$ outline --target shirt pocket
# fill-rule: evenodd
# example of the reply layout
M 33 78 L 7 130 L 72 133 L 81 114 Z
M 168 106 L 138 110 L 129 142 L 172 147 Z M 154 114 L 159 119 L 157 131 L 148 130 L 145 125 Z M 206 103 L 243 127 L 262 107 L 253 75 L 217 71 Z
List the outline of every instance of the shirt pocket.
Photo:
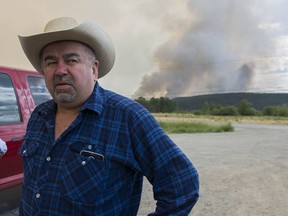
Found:
M 87 205 L 96 203 L 102 193 L 104 186 L 105 182 L 103 181 L 106 174 L 106 164 L 105 160 L 100 160 L 82 156 L 79 154 L 69 151 L 63 166 L 60 181 L 60 190 L 62 195 L 71 202 L 84 203 Z
M 22 155 L 23 164 L 23 168 L 24 178 L 23 182 L 26 186 L 30 182 L 33 177 L 33 169 L 35 168 L 36 164 L 35 164 L 37 152 L 39 145 L 37 142 L 34 142 L 24 141 L 20 148 L 18 152 L 21 157 Z

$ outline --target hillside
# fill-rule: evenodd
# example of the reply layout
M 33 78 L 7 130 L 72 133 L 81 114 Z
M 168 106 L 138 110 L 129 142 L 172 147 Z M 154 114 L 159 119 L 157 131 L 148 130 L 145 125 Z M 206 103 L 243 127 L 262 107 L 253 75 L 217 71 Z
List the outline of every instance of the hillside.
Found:
M 259 110 L 263 109 L 264 107 L 271 106 L 284 105 L 288 105 L 288 93 L 225 93 L 221 94 L 204 95 L 188 97 L 182 97 L 174 98 L 173 101 L 175 101 L 180 109 L 189 111 L 190 110 L 194 110 L 201 109 L 204 103 L 215 104 L 219 104 L 225 106 L 229 105 L 238 106 L 241 100 L 246 99 L 251 103 L 253 107 Z

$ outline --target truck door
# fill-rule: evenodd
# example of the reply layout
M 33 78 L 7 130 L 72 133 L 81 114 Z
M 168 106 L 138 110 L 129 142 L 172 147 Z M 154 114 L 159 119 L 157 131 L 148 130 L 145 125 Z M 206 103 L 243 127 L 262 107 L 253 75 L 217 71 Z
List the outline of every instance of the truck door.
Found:
M 21 158 L 18 154 L 18 150 L 21 144 L 24 137 L 27 123 L 29 116 L 30 111 L 27 105 L 27 100 L 24 94 L 24 92 L 19 79 L 16 72 L 12 70 L 8 69 L 4 69 L 0 68 L 0 138 L 6 142 L 8 149 L 7 153 L 0 159 L 0 189 L 7 188 L 13 185 L 19 184 L 22 180 L 23 176 L 22 171 L 22 163 Z

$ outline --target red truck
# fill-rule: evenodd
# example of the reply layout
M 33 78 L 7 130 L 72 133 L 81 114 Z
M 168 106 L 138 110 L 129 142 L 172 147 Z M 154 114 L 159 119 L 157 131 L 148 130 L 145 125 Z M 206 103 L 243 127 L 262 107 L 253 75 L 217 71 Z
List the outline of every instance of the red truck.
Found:
M 51 99 L 51 96 L 45 86 L 45 82 L 43 76 L 37 72 L 11 68 L 7 67 L 0 67 L 0 137 L 6 144 L 8 148 L 7 153 L 0 158 L 0 213 L 4 212 L 18 204 L 20 192 L 21 192 L 21 183 L 23 178 L 22 163 L 21 157 L 18 154 L 18 150 L 24 137 L 28 120 L 34 108 L 41 103 Z

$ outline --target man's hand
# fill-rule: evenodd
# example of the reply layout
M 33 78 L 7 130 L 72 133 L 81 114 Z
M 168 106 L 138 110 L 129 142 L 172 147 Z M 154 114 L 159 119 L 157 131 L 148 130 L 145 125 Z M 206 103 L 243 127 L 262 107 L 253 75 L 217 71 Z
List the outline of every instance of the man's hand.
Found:
M 7 151 L 7 147 L 5 142 L 0 138 L 0 159 Z

